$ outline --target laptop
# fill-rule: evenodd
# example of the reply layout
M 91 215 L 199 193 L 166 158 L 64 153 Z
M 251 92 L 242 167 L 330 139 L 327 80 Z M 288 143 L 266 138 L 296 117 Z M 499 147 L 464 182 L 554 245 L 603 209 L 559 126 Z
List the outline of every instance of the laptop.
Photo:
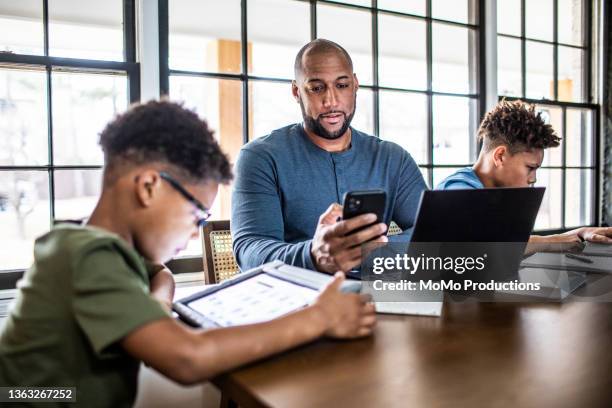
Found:
M 543 187 L 531 188 L 503 188 L 424 191 L 421 196 L 414 228 L 407 251 L 409 255 L 416 256 L 434 250 L 439 254 L 454 254 L 460 257 L 465 251 L 486 252 L 489 270 L 495 270 L 495 280 L 508 280 L 518 277 L 519 266 L 545 191 Z M 406 295 L 406 301 L 376 302 L 379 313 L 415 314 L 436 316 L 441 314 L 443 292 L 439 291 L 437 300 L 435 294 L 429 293 L 430 302 L 410 301 L 410 294 Z M 454 279 L 463 279 L 461 275 L 454 275 Z
M 531 234 L 540 205 L 545 191 L 545 187 L 533 187 L 529 188 L 498 188 L 451 190 L 438 190 L 424 191 L 421 198 L 411 242 L 527 242 Z

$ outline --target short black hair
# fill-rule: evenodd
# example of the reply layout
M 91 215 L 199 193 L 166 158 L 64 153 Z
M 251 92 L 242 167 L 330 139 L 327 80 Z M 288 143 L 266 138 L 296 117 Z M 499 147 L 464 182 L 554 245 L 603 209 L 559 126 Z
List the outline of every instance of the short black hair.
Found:
M 483 143 L 484 151 L 489 151 L 501 145 L 507 145 L 511 154 L 535 149 L 543 149 L 559 146 L 561 138 L 557 135 L 551 125 L 546 123 L 542 118 L 540 112 L 536 112 L 534 105 L 525 103 L 519 100 L 509 101 L 504 99 L 486 114 L 478 130 L 478 137 Z
M 341 45 L 329 40 L 320 38 L 310 41 L 301 48 L 296 56 L 294 64 L 294 74 L 296 79 L 304 72 L 303 57 L 306 52 L 311 53 L 314 55 L 333 52 L 337 52 L 345 58 L 350 66 L 350 70 L 353 71 L 353 63 L 351 58 L 347 51 Z
M 196 113 L 185 108 L 180 104 L 162 100 L 133 105 L 124 113 L 119 115 L 107 125 L 100 135 L 99 142 L 104 153 L 105 165 L 105 182 L 115 166 L 126 165 L 140 165 L 157 162 L 170 166 L 178 177 L 193 183 L 202 183 L 210 180 L 225 184 L 229 183 L 232 178 L 231 166 L 227 157 L 220 148 L 206 122 L 198 117 Z

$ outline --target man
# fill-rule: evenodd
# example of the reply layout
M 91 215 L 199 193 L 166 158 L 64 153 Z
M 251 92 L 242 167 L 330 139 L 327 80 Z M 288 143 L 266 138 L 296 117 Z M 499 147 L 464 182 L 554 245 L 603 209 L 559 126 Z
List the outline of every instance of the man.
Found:
M 184 248 L 190 238 L 196 236 L 217 193 L 219 183 L 228 183 L 231 178 L 230 165 L 205 123 L 194 113 L 169 102 L 151 102 L 132 108 L 109 124 L 100 137 L 105 159 L 102 194 L 86 226 L 59 226 L 36 241 L 34 266 L 26 272 L 15 304 L 0 336 L 0 382 L 1 386 L 76 387 L 76 405 L 86 407 L 129 407 L 134 401 L 139 360 L 177 382 L 188 384 L 203 381 L 223 371 L 312 340 L 323 335 L 342 338 L 362 337 L 371 333 L 375 321 L 374 306 L 358 294 L 344 294 L 338 291 L 344 277 L 340 273 L 311 306 L 269 322 L 206 331 L 189 328 L 171 317 L 169 307 L 173 298 L 174 282 L 168 270 L 148 265 L 164 262 Z
M 244 270 L 275 259 L 295 265 L 325 272 L 349 271 L 361 264 L 361 244 L 373 239 L 386 243 L 386 227 L 393 219 L 404 231 L 404 236 L 409 236 L 413 226 L 419 198 L 426 185 L 416 164 L 409 154 L 397 145 L 365 134 L 349 127 L 355 111 L 358 83 L 350 56 L 339 44 L 319 38 L 307 44 L 298 53 L 295 60 L 295 78 L 292 84 L 292 94 L 302 110 L 303 123 L 290 125 L 249 143 L 242 148 L 236 166 L 236 178 L 232 201 L 232 229 L 234 250 L 240 267 Z M 375 214 L 367 214 L 348 220 L 338 221 L 342 214 L 341 200 L 346 192 L 377 188 L 386 189 L 387 199 L 384 223 L 375 224 L 357 232 L 355 230 L 375 222 Z
M 551 125 L 545 123 L 533 105 L 528 105 L 520 101 L 509 101 L 503 100 L 486 115 L 479 128 L 478 137 L 483 145 L 477 161 L 473 166 L 461 169 L 438 184 L 437 189 L 471 189 L 501 187 L 527 187 L 535 184 L 537 170 L 542 164 L 545 149 L 559 146 L 560 139 L 555 133 Z M 529 243 L 567 243 L 587 241 L 606 243 L 612 243 L 612 228 L 602 228 L 582 227 L 565 233 L 545 236 L 531 236 Z

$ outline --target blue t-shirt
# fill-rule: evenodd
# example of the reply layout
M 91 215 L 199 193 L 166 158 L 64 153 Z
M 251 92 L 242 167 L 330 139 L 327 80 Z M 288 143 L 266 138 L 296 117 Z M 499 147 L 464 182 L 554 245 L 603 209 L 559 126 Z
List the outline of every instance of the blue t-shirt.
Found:
M 392 237 L 394 241 L 409 239 L 415 220 L 416 213 L 421 194 L 427 187 L 420 171 L 412 157 L 399 145 L 370 136 L 351 128 L 352 132 L 351 146 L 346 151 L 333 153 L 321 149 L 308 138 L 301 124 L 295 124 L 274 131 L 267 136 L 251 141 L 241 149 L 235 168 L 236 177 L 232 197 L 231 227 L 234 253 L 242 271 L 276 259 L 296 266 L 314 269 L 310 253 L 312 241 L 320 215 L 334 202 L 341 204 L 345 193 L 353 190 L 384 189 L 387 193 L 387 198 L 384 221 L 388 225 L 392 219 L 404 230 L 403 235 Z
M 449 176 L 436 186 L 436 190 L 445 190 L 468 189 L 481 189 L 485 187 L 474 171 L 472 167 L 467 167 L 461 169 Z

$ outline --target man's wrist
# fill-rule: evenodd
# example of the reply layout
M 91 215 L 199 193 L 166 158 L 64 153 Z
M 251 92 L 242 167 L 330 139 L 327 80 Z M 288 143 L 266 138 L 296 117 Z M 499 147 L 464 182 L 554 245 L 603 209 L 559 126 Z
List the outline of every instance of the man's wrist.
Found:
M 316 271 L 319 271 L 319 268 L 317 264 L 315 255 L 313 250 L 312 241 L 311 239 L 308 245 L 308 255 L 304 260 L 305 266 L 308 270 L 309 269 Z

